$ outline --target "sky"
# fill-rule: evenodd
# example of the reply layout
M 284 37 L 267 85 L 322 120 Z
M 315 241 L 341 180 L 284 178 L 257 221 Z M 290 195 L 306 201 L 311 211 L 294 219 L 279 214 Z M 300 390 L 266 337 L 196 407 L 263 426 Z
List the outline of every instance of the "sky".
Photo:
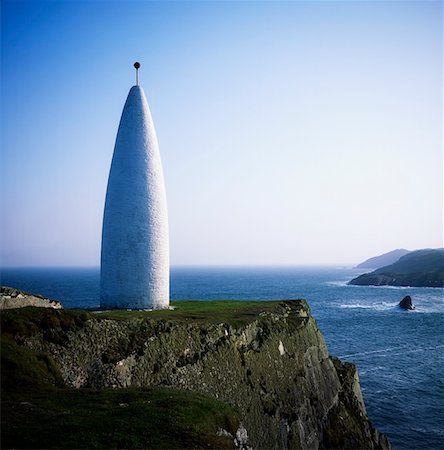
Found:
M 282 265 L 353 264 L 396 248 L 414 249 L 443 246 L 443 151 L 442 1 L 173 1 L 1 1 L 1 266 L 99 266 L 102 219 L 108 174 L 120 116 L 129 89 L 134 83 L 133 62 L 140 61 L 140 84 L 144 87 L 157 131 L 166 184 L 169 214 L 171 265 Z

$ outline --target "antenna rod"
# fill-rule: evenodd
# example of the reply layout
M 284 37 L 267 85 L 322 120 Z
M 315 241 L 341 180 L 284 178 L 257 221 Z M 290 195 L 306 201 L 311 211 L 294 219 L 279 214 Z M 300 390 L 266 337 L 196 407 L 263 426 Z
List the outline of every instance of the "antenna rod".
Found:
M 141 66 L 139 62 L 136 62 L 135 61 L 134 66 L 136 70 L 136 83 L 137 87 L 139 85 L 138 78 L 138 70 L 140 67 Z

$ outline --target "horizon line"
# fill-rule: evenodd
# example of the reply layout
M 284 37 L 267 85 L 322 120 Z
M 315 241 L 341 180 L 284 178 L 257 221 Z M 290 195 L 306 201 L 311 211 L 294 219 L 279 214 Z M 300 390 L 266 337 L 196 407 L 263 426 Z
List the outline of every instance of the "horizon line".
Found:
M 360 263 L 343 263 L 339 262 L 329 263 L 285 263 L 265 264 L 261 263 L 257 264 L 252 263 L 238 264 L 213 264 L 215 263 L 207 264 L 202 263 L 194 264 L 174 264 L 170 265 L 170 268 L 183 268 L 187 267 L 196 268 L 281 268 L 304 267 L 353 267 Z M 96 269 L 100 269 L 101 265 L 12 265 L 10 266 L 0 266 L 0 270 L 11 269 Z

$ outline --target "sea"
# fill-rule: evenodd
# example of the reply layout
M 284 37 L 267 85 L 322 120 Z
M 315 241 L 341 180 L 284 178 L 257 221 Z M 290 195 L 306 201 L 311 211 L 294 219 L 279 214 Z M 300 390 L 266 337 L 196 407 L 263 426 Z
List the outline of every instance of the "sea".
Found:
M 308 301 L 312 312 L 325 338 L 330 354 L 357 365 L 368 415 L 376 427 L 388 436 L 394 449 L 418 449 L 431 450 L 444 448 L 444 307 L 443 288 L 378 287 L 348 286 L 347 282 L 364 271 L 353 267 L 171 267 L 171 299 L 176 300 L 205 300 L 228 299 L 244 300 L 295 299 L 303 298 Z M 1 284 L 18 288 L 62 301 L 66 308 L 99 308 L 99 268 L 15 268 L 0 270 Z M 404 311 L 397 306 L 400 300 L 409 294 L 417 308 L 413 311 Z

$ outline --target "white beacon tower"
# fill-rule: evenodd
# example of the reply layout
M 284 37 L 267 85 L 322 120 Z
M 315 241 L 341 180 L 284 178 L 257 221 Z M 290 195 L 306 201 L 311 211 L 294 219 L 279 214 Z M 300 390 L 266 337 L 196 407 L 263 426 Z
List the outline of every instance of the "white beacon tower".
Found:
M 136 62 L 136 85 L 131 88 L 123 110 L 117 135 L 108 182 L 103 221 L 101 259 L 101 308 L 154 309 L 167 308 L 169 304 L 169 244 L 167 206 L 163 173 L 156 133 L 148 104 L 143 90 L 138 83 L 138 71 L 140 64 Z

